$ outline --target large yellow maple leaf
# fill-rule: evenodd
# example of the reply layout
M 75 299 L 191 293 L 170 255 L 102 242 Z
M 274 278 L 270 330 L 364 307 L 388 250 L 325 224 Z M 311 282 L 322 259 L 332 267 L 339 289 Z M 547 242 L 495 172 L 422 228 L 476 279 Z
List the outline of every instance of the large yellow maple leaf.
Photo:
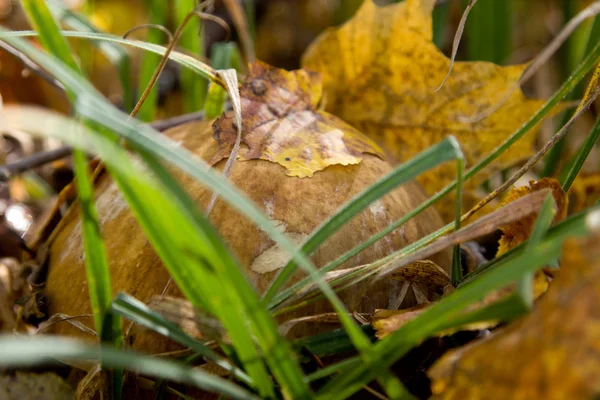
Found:
M 600 313 L 597 306 L 600 301 L 600 237 L 596 234 L 579 242 L 567 241 L 564 247 L 560 273 L 547 292 L 535 305 L 531 313 L 505 328 L 496 331 L 486 338 L 447 354 L 427 372 L 432 379 L 433 399 L 596 399 L 600 389 L 598 377 L 600 369 L 599 347 Z
M 303 68 L 322 73 L 326 110 L 340 117 L 379 142 L 388 154 L 399 162 L 405 161 L 449 135 L 454 135 L 461 142 L 468 167 L 490 152 L 532 116 L 542 105 L 541 101 L 527 99 L 520 90 L 515 91 L 497 111 L 485 119 L 474 122 L 474 117 L 501 101 L 511 86 L 517 81 L 527 65 L 502 67 L 488 62 L 457 62 L 448 80 L 439 91 L 435 91 L 448 72 L 450 61 L 432 42 L 432 24 L 431 13 L 435 0 L 407 0 L 402 3 L 378 8 L 371 0 L 366 0 L 355 16 L 343 26 L 325 31 L 309 48 L 303 58 Z M 488 173 L 513 165 L 532 153 L 535 132 L 530 132 L 487 169 Z M 431 195 L 456 178 L 456 166 L 446 165 L 421 176 L 419 180 Z

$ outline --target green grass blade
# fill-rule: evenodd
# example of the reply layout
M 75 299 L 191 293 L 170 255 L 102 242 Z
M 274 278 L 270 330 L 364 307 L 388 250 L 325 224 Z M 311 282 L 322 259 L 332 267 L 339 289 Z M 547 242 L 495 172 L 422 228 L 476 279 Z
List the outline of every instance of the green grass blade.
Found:
M 591 151 L 594 148 L 595 144 L 600 136 L 600 118 L 598 118 L 591 132 L 583 142 L 571 161 L 567 165 L 566 171 L 561 174 L 560 182 L 562 187 L 565 192 L 568 192 Z
M 149 83 L 161 59 L 161 56 L 147 52 L 143 52 L 138 81 L 138 95 L 141 95 L 146 87 Z M 167 24 L 169 2 L 162 0 L 145 0 L 146 4 L 150 12 L 150 24 L 164 26 Z M 137 116 L 140 120 L 148 122 L 154 121 L 158 107 L 158 85 L 154 85 L 152 89 L 148 94 Z M 150 43 L 161 43 L 169 40 L 161 30 L 149 27 L 146 41 Z
M 600 17 L 596 16 L 592 24 L 586 23 L 576 31 L 575 36 L 568 39 L 566 45 L 561 51 L 563 64 L 563 68 L 565 75 L 576 66 L 586 54 L 590 54 L 594 48 L 600 41 Z M 541 175 L 543 177 L 553 176 L 563 157 L 563 153 L 566 143 L 565 138 L 563 138 L 553 147 L 545 158 L 545 162 Z M 576 51 L 572 59 L 565 60 L 564 55 L 569 53 L 575 47 L 582 47 L 573 45 L 578 42 L 588 42 L 584 52 Z M 582 96 L 584 88 L 581 82 L 568 96 L 568 100 L 573 100 Z M 571 5 L 565 3 L 564 8 L 569 12 L 563 17 L 567 20 L 571 18 L 578 11 Z M 570 111 L 565 113 L 559 126 L 564 126 L 570 118 L 574 115 L 574 111 Z
M 443 48 L 448 37 L 446 30 L 448 24 L 450 4 L 446 2 L 436 6 L 433 11 L 432 15 L 433 25 L 433 41 L 438 48 Z
M 187 69 L 181 71 L 180 76 L 181 83 L 184 99 L 184 108 L 185 112 L 192 112 L 200 110 L 204 107 L 207 94 L 207 81 L 203 79 L 198 79 L 195 73 Z M 198 18 L 194 18 L 189 21 L 181 35 L 179 42 L 179 47 L 187 50 L 194 54 L 198 54 L 204 57 L 204 48 L 203 43 L 204 37 L 200 22 Z M 197 3 L 195 0 L 178 0 L 173 3 L 174 9 L 176 26 L 182 23 L 187 14 L 195 8 Z
M 232 68 L 233 61 L 238 51 L 236 43 L 230 42 L 232 43 L 215 43 L 212 48 L 211 66 L 216 69 L 223 70 Z M 227 97 L 227 92 L 215 83 L 210 83 L 207 99 L 204 110 L 206 119 L 212 119 L 221 115 L 225 108 L 225 104 Z
M 512 1 L 481 0 L 475 5 L 472 10 L 466 24 L 466 32 L 468 55 L 470 60 L 489 61 L 499 64 L 503 64 L 507 59 L 513 49 L 512 42 Z
M 457 157 L 457 194 L 455 202 L 455 222 L 454 230 L 457 231 L 461 228 L 462 202 L 462 194 L 464 170 L 464 157 L 461 152 L 460 157 Z M 455 287 L 460 283 L 463 275 L 461 261 L 461 254 L 460 245 L 455 245 L 453 249 L 451 277 L 451 284 Z
M 111 307 L 111 312 L 121 316 L 172 339 L 191 349 L 199 355 L 214 362 L 226 370 L 231 372 L 240 380 L 251 386 L 252 384 L 250 377 L 228 361 L 200 342 L 191 337 L 177 326 L 152 310 L 142 302 L 124 293 L 119 293 L 112 302 Z
M 121 47 L 114 43 L 104 42 L 93 42 L 102 53 L 116 68 L 123 92 L 123 104 L 125 110 L 130 111 L 133 107 L 132 79 L 130 70 L 131 66 L 129 54 Z M 78 13 L 70 11 L 61 1 L 51 0 L 46 3 L 50 10 L 56 18 L 69 27 L 79 32 L 101 33 L 86 17 Z
M 86 272 L 95 324 L 98 335 L 102 338 L 102 330 L 106 311 L 110 305 L 111 297 L 111 287 L 108 266 L 94 202 L 93 189 L 85 155 L 79 151 L 74 151 L 73 156 L 74 168 L 76 176 L 78 193 L 81 207 L 83 239 L 86 258 Z M 65 39 L 61 36 L 59 28 L 53 16 L 43 0 L 24 0 L 23 5 L 31 24 L 38 30 L 42 44 L 47 50 L 59 58 L 70 68 L 72 73 L 82 75 L 81 71 L 73 56 L 71 49 Z
M 60 364 L 59 360 L 85 361 L 102 359 L 109 366 L 137 371 L 141 374 L 189 384 L 207 391 L 224 394 L 236 399 L 258 399 L 244 389 L 222 378 L 182 364 L 154 357 L 146 356 L 130 351 L 120 350 L 104 346 L 92 346 L 77 340 L 53 337 L 51 336 L 21 337 L 10 335 L 0 335 L 0 366 L 7 368 L 23 368 L 36 367 L 43 364 Z
M 92 33 L 69 31 L 61 31 L 61 35 L 65 37 L 70 37 L 95 41 L 103 41 L 121 44 L 145 50 L 160 55 L 164 55 L 166 51 L 166 47 L 146 42 L 129 39 L 124 39 L 118 36 L 104 33 Z M 214 70 L 205 64 L 194 58 L 185 54 L 173 50 L 169 55 L 169 59 L 174 61 L 208 79 L 213 80 L 217 79 Z M 33 37 L 38 35 L 35 31 L 7 31 L 5 30 L 1 32 L 0 38 L 5 39 L 24 37 Z
M 82 231 L 89 296 L 97 333 L 101 340 L 109 342 L 118 347 L 122 345 L 122 332 L 120 319 L 107 316 L 107 310 L 110 305 L 111 291 L 110 275 L 105 250 L 94 201 L 94 188 L 91 178 L 86 157 L 80 150 L 74 150 L 73 155 L 73 160 L 82 221 Z M 30 22 L 39 33 L 42 44 L 47 50 L 59 58 L 72 69 L 71 73 L 83 75 L 66 40 L 61 36 L 58 24 L 44 2 L 40 0 L 27 0 L 23 4 Z M 120 399 L 122 387 L 122 370 L 109 371 L 111 398 Z M 74 98 L 73 93 L 68 93 L 69 98 Z M 103 369 L 106 366 L 101 358 Z

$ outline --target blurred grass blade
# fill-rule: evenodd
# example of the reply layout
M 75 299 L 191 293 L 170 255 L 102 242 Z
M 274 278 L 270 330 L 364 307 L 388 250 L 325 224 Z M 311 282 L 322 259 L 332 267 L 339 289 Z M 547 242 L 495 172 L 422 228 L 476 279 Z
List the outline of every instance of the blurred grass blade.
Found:
M 302 251 L 306 254 L 310 254 L 328 238 L 345 224 L 349 220 L 358 214 L 373 202 L 404 183 L 413 179 L 421 173 L 447 161 L 462 159 L 462 153 L 459 145 L 454 137 L 450 137 L 424 151 L 412 159 L 394 169 L 393 171 L 366 189 L 344 205 L 341 209 L 312 234 L 302 247 Z M 289 295 L 310 281 L 305 279 L 290 287 L 277 296 L 278 291 L 295 271 L 295 263 L 291 260 L 280 272 L 263 297 L 263 302 L 268 303 L 271 308 L 286 300 Z M 373 243 L 370 239 L 369 243 L 361 244 L 319 270 L 321 275 L 332 270 Z M 383 231 L 383 235 L 377 234 L 377 240 L 398 227 L 394 224 Z M 401 220 L 405 221 L 416 214 L 410 213 Z M 424 209 L 419 206 L 419 212 Z M 458 168 L 461 169 L 459 161 Z
M 61 31 L 61 35 L 65 37 L 70 37 L 82 39 L 111 42 L 131 46 L 161 55 L 165 55 L 166 47 L 138 40 L 124 39 L 120 37 L 104 33 L 92 33 L 69 31 Z M 212 81 L 219 81 L 214 70 L 209 66 L 190 56 L 173 50 L 169 55 L 170 59 Z M 35 31 L 12 31 L 2 30 L 0 33 L 0 39 L 9 42 L 9 40 L 21 37 L 33 37 L 38 35 Z
M 494 290 L 499 289 L 519 279 L 525 274 L 532 272 L 550 262 L 560 254 L 562 241 L 569 236 L 582 236 L 588 233 L 584 218 L 571 219 L 571 221 L 557 225 L 554 235 L 547 235 L 541 243 L 533 249 L 528 249 L 511 258 L 504 258 L 502 262 L 497 263 L 490 269 L 439 302 L 434 304 L 418 317 L 410 321 L 375 345 L 372 357 L 368 362 L 348 362 L 339 375 L 332 379 L 318 394 L 318 399 L 342 399 L 359 390 L 364 383 L 371 381 L 374 377 L 371 363 L 381 366 L 388 366 L 401 357 L 416 344 L 448 325 L 468 306 L 479 300 L 488 293 Z
M 148 52 L 144 52 L 141 59 L 140 73 L 138 79 L 138 97 L 142 93 L 144 88 L 148 85 L 151 80 L 153 75 L 161 60 L 161 56 Z M 150 12 L 150 19 L 149 23 L 153 25 L 166 26 L 168 15 L 169 2 L 162 0 L 145 0 L 146 5 Z M 140 120 L 148 122 L 155 120 L 158 107 L 158 85 L 154 85 L 145 99 L 144 102 L 137 115 Z M 145 42 L 157 44 L 169 39 L 161 30 L 157 29 L 149 28 Z
M 79 151 L 73 151 L 73 160 L 81 209 L 83 239 L 86 258 L 86 273 L 97 335 L 102 336 L 102 330 L 104 318 L 112 297 L 109 270 L 98 220 L 97 213 L 94 203 L 94 192 L 85 155 Z M 42 0 L 24 0 L 22 4 L 32 25 L 38 30 L 42 44 L 47 50 L 59 58 L 70 67 L 72 73 L 83 75 L 66 40 L 61 36 L 58 26 L 51 13 Z
M 113 43 L 105 42 L 93 42 L 102 53 L 116 68 L 123 92 L 123 103 L 125 111 L 130 111 L 133 107 L 132 78 L 130 70 L 131 66 L 129 54 L 121 47 Z M 80 32 L 101 33 L 86 17 L 78 13 L 74 13 L 65 6 L 61 1 L 51 0 L 46 3 L 53 15 L 63 23 L 72 29 Z
M 466 23 L 467 43 L 468 54 L 469 60 L 487 61 L 499 64 L 505 63 L 512 50 L 512 1 L 483 0 L 478 2 L 476 6 L 472 9 L 471 14 Z M 468 4 L 470 0 L 464 0 L 463 5 Z
M 119 318 L 107 317 L 107 311 L 110 306 L 111 296 L 111 287 L 110 274 L 96 208 L 94 202 L 94 188 L 85 154 L 79 150 L 74 150 L 72 155 L 76 180 L 76 186 L 79 197 L 80 212 L 82 223 L 82 231 L 85 260 L 86 275 L 91 306 L 97 334 L 103 340 L 109 341 L 116 347 L 122 346 L 122 335 L 121 322 Z M 45 48 L 70 67 L 73 74 L 83 75 L 66 40 L 61 36 L 59 26 L 43 0 L 24 0 L 23 5 L 29 20 L 40 35 L 40 40 Z M 122 387 L 122 370 L 109 371 L 111 398 L 120 399 Z M 67 95 L 72 100 L 75 96 L 67 88 Z M 102 368 L 107 367 L 101 358 Z M 78 133 L 71 131 L 71 135 Z
M 445 46 L 446 36 L 446 29 L 448 24 L 449 16 L 449 10 L 450 6 L 449 2 L 445 2 L 437 5 L 434 9 L 432 14 L 433 24 L 433 41 L 438 48 L 442 48 Z
M 185 69 L 180 72 L 181 85 L 184 99 L 184 111 L 189 113 L 200 110 L 204 107 L 207 94 L 207 81 L 203 79 L 199 79 L 192 71 Z M 201 25 L 200 19 L 196 18 L 192 18 L 187 24 L 179 40 L 179 47 L 187 50 L 193 54 L 204 56 L 204 37 L 203 33 L 204 29 Z M 173 5 L 175 14 L 175 25 L 180 25 L 183 21 L 188 13 L 196 7 L 196 0 L 176 0 Z
M 565 76 L 588 54 L 592 52 L 594 48 L 600 41 L 600 17 L 596 16 L 593 21 L 583 23 L 583 26 L 576 31 L 574 36 L 568 39 L 565 46 L 559 54 L 563 55 L 561 58 L 563 70 Z M 564 137 L 552 149 L 547 156 L 541 173 L 541 177 L 553 176 L 563 159 L 562 155 L 566 144 Z M 571 47 L 574 43 L 587 41 L 584 52 L 576 51 L 575 57 L 568 60 L 564 60 L 564 55 L 570 52 Z M 584 91 L 584 87 L 581 82 L 567 97 L 566 100 L 572 100 L 580 98 Z M 564 9 L 569 11 L 564 16 L 565 20 L 569 20 L 575 15 L 577 11 L 573 5 L 579 5 L 575 3 L 571 4 L 564 3 Z M 569 119 L 574 115 L 574 111 L 567 111 L 563 117 L 559 126 L 564 126 Z
M 244 372 L 240 370 L 228 361 L 203 344 L 188 335 L 176 325 L 166 319 L 149 308 L 145 304 L 134 298 L 124 293 L 119 293 L 112 302 L 111 307 L 111 312 L 115 313 L 136 323 L 170 338 L 191 349 L 198 354 L 215 363 L 226 370 L 233 373 L 237 378 L 249 385 L 252 385 L 251 379 Z
M 236 44 L 232 42 L 228 43 L 215 43 L 212 48 L 211 66 L 218 70 L 222 70 L 234 68 L 233 63 L 236 57 L 238 57 L 238 50 Z M 225 108 L 225 104 L 227 97 L 227 93 L 224 88 L 212 82 L 209 86 L 208 94 L 204 109 L 206 119 L 212 119 L 221 115 Z
M 584 164 L 587 158 L 594 146 L 600 136 L 600 118 L 598 118 L 590 134 L 586 138 L 571 161 L 567 165 L 567 170 L 562 174 L 560 181 L 562 187 L 565 192 L 568 192 Z
M 124 368 L 135 371 L 141 374 L 189 384 L 204 390 L 216 393 L 220 393 L 235 399 L 258 399 L 245 389 L 219 377 L 182 364 L 154 357 L 146 356 L 130 351 L 120 350 L 105 346 L 90 345 L 80 341 L 43 335 L 34 337 L 22 337 L 10 335 L 0 335 L 0 366 L 7 368 L 25 368 L 36 367 L 43 364 L 62 364 L 57 360 L 76 361 L 103 360 L 105 364 L 115 368 Z

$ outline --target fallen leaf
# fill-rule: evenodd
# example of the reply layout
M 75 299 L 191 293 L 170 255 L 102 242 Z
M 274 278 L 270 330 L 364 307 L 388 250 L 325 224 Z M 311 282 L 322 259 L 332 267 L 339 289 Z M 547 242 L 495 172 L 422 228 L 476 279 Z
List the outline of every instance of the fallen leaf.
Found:
M 557 212 L 553 223 L 566 219 L 568 204 L 568 199 L 559 182 L 552 178 L 544 178 L 538 181 L 531 180 L 529 185 L 511 189 L 503 200 L 500 206 L 504 206 L 530 193 L 544 189 L 551 189 L 555 201 L 557 206 Z M 500 229 L 503 234 L 499 241 L 499 246 L 497 256 L 502 255 L 526 240 L 532 232 L 537 216 L 537 212 L 512 223 L 501 226 Z
M 404 325 L 419 316 L 428 309 L 431 303 L 424 303 L 408 309 L 400 310 L 377 310 L 372 318 L 372 327 L 375 329 L 377 338 L 382 339 L 391 333 L 399 329 Z M 439 336 L 446 336 L 461 331 L 470 330 L 475 331 L 492 328 L 498 324 L 498 321 L 482 321 L 465 324 L 441 331 L 436 334 Z M 472 306 L 471 311 L 476 310 Z
M 383 158 L 382 151 L 376 144 L 349 125 L 330 114 L 316 109 L 323 93 L 318 74 L 302 70 L 288 72 L 260 62 L 255 62 L 249 65 L 249 72 L 240 90 L 244 131 L 242 142 L 245 146 L 241 148 L 238 155 L 240 160 L 260 159 L 275 162 L 287 168 L 286 173 L 291 176 L 304 177 L 311 177 L 315 172 L 335 164 L 346 165 L 361 163 L 363 153 L 369 153 Z M 214 135 L 220 148 L 210 161 L 213 165 L 229 155 L 234 145 L 237 133 L 234 114 L 226 113 L 213 123 Z
M 482 340 L 448 354 L 434 365 L 429 374 L 433 381 L 432 390 L 436 399 L 489 399 L 492 393 L 494 398 L 505 399 L 594 399 L 600 392 L 598 345 L 600 326 L 600 314 L 597 306 L 600 301 L 600 237 L 596 236 L 579 243 L 568 241 L 564 247 L 561 273 L 545 295 L 536 303 L 532 312 L 524 318 Z
M 314 42 L 304 55 L 303 68 L 320 72 L 323 76 L 326 110 L 340 117 L 380 143 L 390 155 L 402 163 L 451 134 L 458 138 L 465 155 L 467 168 L 489 153 L 518 128 L 542 105 L 542 101 L 526 99 L 521 91 L 517 91 L 491 116 L 476 122 L 467 121 L 501 101 L 510 87 L 517 81 L 527 65 L 502 67 L 488 62 L 457 62 L 445 85 L 436 93 L 449 68 L 450 61 L 432 42 L 432 25 L 431 12 L 435 1 L 425 0 L 408 0 L 399 4 L 377 7 L 372 0 L 366 0 L 353 19 L 339 28 L 329 29 Z M 526 158 L 532 153 L 535 134 L 533 129 L 482 173 L 467 185 L 473 187 L 495 171 L 502 170 Z M 456 178 L 456 166 L 450 163 L 420 176 L 418 180 L 429 193 L 435 193 Z M 443 217 L 450 219 L 454 211 L 450 198 L 444 204 Z
M 445 287 L 451 284 L 449 276 L 447 272 L 432 261 L 428 260 L 419 260 L 409 265 L 402 267 L 390 275 L 392 279 L 417 283 L 421 283 L 431 290 L 439 293 L 443 293 Z

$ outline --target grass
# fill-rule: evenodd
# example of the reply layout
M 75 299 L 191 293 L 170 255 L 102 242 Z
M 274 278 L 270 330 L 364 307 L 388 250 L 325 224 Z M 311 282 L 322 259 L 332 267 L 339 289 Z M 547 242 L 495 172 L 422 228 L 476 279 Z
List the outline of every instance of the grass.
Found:
M 73 155 L 83 227 L 87 277 L 95 325 L 105 343 L 97 346 L 51 337 L 0 337 L 0 366 L 20 368 L 66 360 L 97 360 L 105 369 L 114 369 L 112 398 L 120 397 L 120 369 L 131 369 L 159 379 L 181 382 L 233 398 L 345 399 L 376 379 L 390 399 L 409 395 L 388 368 L 417 344 L 439 332 L 471 322 L 493 319 L 508 321 L 527 311 L 532 302 L 528 283 L 533 273 L 559 256 L 563 240 L 588 234 L 583 212 L 551 228 L 556 210 L 551 196 L 544 199 L 530 240 L 464 278 L 455 246 L 452 280 L 458 290 L 429 307 L 425 312 L 374 344 L 371 335 L 353 320 L 323 276 L 402 225 L 453 190 L 457 192 L 456 221 L 348 277 L 348 282 L 359 281 L 395 262 L 401 262 L 453 230 L 460 232 L 460 209 L 463 180 L 471 179 L 535 126 L 580 83 L 600 59 L 600 44 L 588 46 L 584 57 L 564 83 L 535 115 L 493 152 L 463 173 L 464 164 L 460 145 L 450 137 L 397 167 L 343 206 L 325 221 L 299 249 L 265 214 L 234 186 L 196 157 L 118 109 L 99 94 L 83 74 L 66 41 L 66 37 L 90 40 L 106 53 L 119 71 L 127 110 L 131 109 L 134 89 L 129 74 L 129 62 L 121 45 L 145 49 L 138 90 L 148 82 L 166 47 L 100 33 L 84 19 L 61 8 L 52 1 L 24 0 L 23 4 L 36 32 L 0 32 L 0 38 L 49 72 L 66 88 L 74 113 L 68 117 L 25 107 L 17 114 L 3 113 L 4 122 L 40 136 L 57 138 L 77 149 Z M 111 292 L 109 270 L 93 199 L 94 192 L 85 154 L 100 156 L 154 248 L 183 294 L 196 307 L 219 319 L 230 341 L 219 343 L 222 353 L 189 336 L 181 329 L 127 294 Z M 166 165 L 179 169 L 213 191 L 257 225 L 293 257 L 260 299 L 226 244 Z M 370 204 L 420 174 L 445 162 L 457 162 L 457 180 L 397 221 L 317 271 L 308 257 L 323 243 Z M 189 110 L 205 109 L 209 117 L 219 116 L 224 108 L 226 89 L 214 70 L 239 66 L 236 46 L 222 43 L 213 49 L 212 68 L 182 52 L 172 52 L 168 57 L 183 68 L 185 108 Z M 333 305 L 345 329 L 294 343 L 281 336 L 274 314 L 303 300 L 294 296 L 314 283 Z M 508 2 L 479 1 L 467 23 L 468 49 L 471 58 L 503 62 L 511 51 L 510 32 L 511 10 Z M 235 383 L 210 375 L 183 363 L 144 356 L 121 348 L 120 318 L 127 319 L 179 342 L 207 362 L 214 362 L 235 376 Z M 305 346 L 327 355 L 328 351 L 354 350 L 357 355 L 309 375 L 304 374 L 299 348 Z M 562 184 L 568 190 L 600 134 L 597 124 L 567 169 Z M 518 281 L 522 290 L 512 297 L 470 313 L 465 310 L 491 292 Z M 202 53 L 197 21 L 183 32 L 182 48 Z M 149 1 L 154 23 L 165 24 L 166 2 Z M 139 115 L 141 121 L 151 121 L 156 113 L 156 96 L 148 98 Z M 289 287 L 285 286 L 298 267 L 304 270 L 308 277 Z M 175 13 L 179 22 L 193 1 L 182 1 Z M 46 52 L 42 52 L 23 38 L 38 35 Z M 161 31 L 150 30 L 148 42 L 164 41 Z M 75 31 L 60 31 L 52 15 L 68 24 Z M 328 376 L 327 383 L 315 392 L 310 382 Z M 445 12 L 437 12 L 438 33 L 445 27 Z M 138 162 L 118 142 L 125 141 Z M 212 82 L 207 91 L 206 78 Z

